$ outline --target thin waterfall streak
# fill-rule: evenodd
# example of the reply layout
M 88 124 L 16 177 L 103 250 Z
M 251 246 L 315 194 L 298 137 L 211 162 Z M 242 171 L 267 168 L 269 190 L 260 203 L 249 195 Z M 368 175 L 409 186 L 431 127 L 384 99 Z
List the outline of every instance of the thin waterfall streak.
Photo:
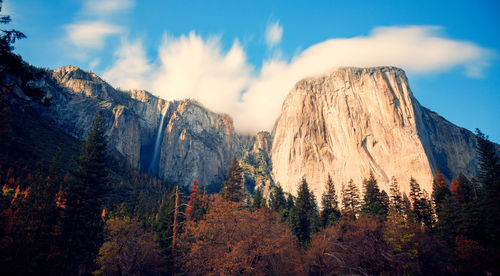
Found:
M 166 114 L 166 112 L 167 108 L 164 108 L 161 113 L 161 118 L 157 134 L 154 148 L 153 155 L 150 165 L 149 171 L 153 173 L 158 173 L 159 157 L 161 142 L 162 139 L 164 121 Z

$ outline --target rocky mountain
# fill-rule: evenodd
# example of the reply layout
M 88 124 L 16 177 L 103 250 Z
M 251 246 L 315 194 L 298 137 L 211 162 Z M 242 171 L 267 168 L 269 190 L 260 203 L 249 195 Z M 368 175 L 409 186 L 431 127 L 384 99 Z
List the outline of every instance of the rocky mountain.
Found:
M 234 131 L 232 119 L 226 115 L 211 112 L 194 100 L 166 101 L 142 90 L 137 90 L 124 92 L 115 89 L 93 73 L 86 72 L 74 66 L 68 66 L 53 70 L 38 69 L 24 64 L 23 69 L 14 71 L 4 70 L 0 78 L 0 83 L 13 97 L 14 104 L 28 106 L 69 134 L 80 139 L 85 137 L 93 119 L 98 110 L 103 110 L 108 128 L 109 145 L 126 159 L 132 167 L 153 173 L 171 182 L 189 185 L 196 179 L 202 186 L 221 183 L 233 156 L 239 158 L 254 145 L 255 137 L 241 136 Z
M 413 176 L 428 193 L 432 191 L 433 174 L 437 168 L 449 179 L 456 176 L 461 172 L 469 176 L 475 175 L 476 162 L 475 157 L 475 139 L 473 133 L 450 123 L 435 113 L 421 106 L 412 93 L 406 76 L 403 70 L 392 67 L 377 67 L 375 68 L 342 68 L 336 69 L 322 76 L 306 78 L 298 82 L 288 95 L 283 104 L 281 115 L 274 128 L 271 154 L 275 181 L 280 182 L 285 191 L 295 193 L 301 176 L 305 176 L 317 197 L 321 195 L 328 173 L 332 177 L 339 192 L 342 184 L 352 179 L 359 185 L 373 172 L 380 186 L 387 190 L 392 177 L 396 178 L 400 184 L 401 190 L 409 193 L 409 178 Z
M 321 195 L 327 175 L 331 173 L 339 192 L 342 184 L 352 178 L 359 186 L 372 170 L 381 187 L 387 189 L 392 176 L 397 178 L 403 191 L 408 191 L 408 180 L 412 176 L 430 193 L 434 171 L 439 168 L 449 180 L 462 172 L 469 176 L 475 175 L 476 168 L 474 135 L 470 131 L 457 127 L 433 112 L 421 106 L 412 94 L 405 73 L 400 69 L 392 67 L 363 68 L 339 68 L 322 76 L 303 79 L 292 89 L 283 104 L 281 116 L 276 123 L 272 135 L 263 131 L 252 137 L 241 135 L 235 132 L 231 118 L 227 115 L 211 112 L 194 100 L 166 101 L 143 90 L 123 91 L 117 90 L 93 73 L 84 71 L 74 66 L 67 66 L 55 70 L 39 69 L 23 63 L 22 67 L 13 69 L 0 64 L 0 85 L 17 106 L 28 107 L 72 136 L 80 139 L 84 138 L 97 111 L 103 110 L 106 119 L 110 146 L 127 160 L 131 166 L 156 175 L 171 182 L 189 185 L 197 178 L 201 186 L 221 185 L 233 156 L 239 158 L 244 171 L 245 184 L 248 190 L 263 186 L 265 195 L 276 181 L 287 191 L 294 193 L 301 177 L 305 176 L 317 197 Z

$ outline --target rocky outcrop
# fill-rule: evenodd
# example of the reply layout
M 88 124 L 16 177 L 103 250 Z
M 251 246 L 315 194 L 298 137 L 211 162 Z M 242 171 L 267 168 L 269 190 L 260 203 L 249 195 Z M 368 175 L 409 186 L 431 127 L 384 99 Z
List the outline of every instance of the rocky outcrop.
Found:
M 22 102 L 27 103 L 43 116 L 71 135 L 80 139 L 85 137 L 98 110 L 103 110 L 107 126 L 108 141 L 111 148 L 122 155 L 133 167 L 156 173 L 165 180 L 183 185 L 190 185 L 196 178 L 201 186 L 217 183 L 221 183 L 233 156 L 240 158 L 252 145 L 255 138 L 238 135 L 234 130 L 232 120 L 226 115 L 211 112 L 193 100 L 175 101 L 165 101 L 143 90 L 123 91 L 116 90 L 96 75 L 73 66 L 68 66 L 53 70 L 43 70 L 27 66 L 25 70 L 32 71 L 26 77 L 13 76 L 14 82 L 7 77 L 0 81 L 4 84 L 9 81 L 10 91 Z M 156 137 L 160 137 L 159 160 L 157 168 L 151 168 Z M 164 114 L 164 126 L 160 128 L 161 115 Z M 36 90 L 38 97 L 34 97 L 30 90 Z
M 262 190 L 263 194 L 268 199 L 272 189 L 275 184 L 272 175 L 272 167 L 270 153 L 272 142 L 272 136 L 267 132 L 263 131 L 258 133 L 252 138 L 253 144 L 240 160 L 240 164 L 243 169 L 243 174 L 245 186 L 245 191 L 252 193 L 257 188 Z
M 414 177 L 427 192 L 431 193 L 433 174 L 437 167 L 449 178 L 456 177 L 460 171 L 472 176 L 475 172 L 474 136 L 470 131 L 457 127 L 420 105 L 411 92 L 404 70 L 392 67 L 378 67 L 376 68 L 341 68 L 334 70 L 323 76 L 304 79 L 296 84 L 283 103 L 281 115 L 273 130 L 274 136 L 271 153 L 275 181 L 279 181 L 286 191 L 295 193 L 301 176 L 305 176 L 317 197 L 323 192 L 327 175 L 331 175 L 339 192 L 342 184 L 353 179 L 359 186 L 372 170 L 381 187 L 387 190 L 390 180 L 393 176 L 399 181 L 402 191 L 409 192 L 409 177 Z
M 207 185 L 221 183 L 229 165 L 233 157 L 240 158 L 248 148 L 250 137 L 244 137 L 235 133 L 232 120 L 229 116 L 208 111 L 199 104 L 191 100 L 171 102 L 166 112 L 165 126 L 161 146 L 159 175 L 166 179 L 181 179 L 192 180 L 197 179 L 200 184 Z
M 412 94 L 403 70 L 391 67 L 367 68 L 340 68 L 320 77 L 308 78 L 298 82 L 283 104 L 282 113 L 271 135 L 263 131 L 252 137 L 239 135 L 234 131 L 232 120 L 227 115 L 211 112 L 194 100 L 168 101 L 156 97 L 144 90 L 118 91 L 96 75 L 73 66 L 68 66 L 53 70 L 38 69 L 23 63 L 22 68 L 10 71 L 0 63 L 0 85 L 3 91 L 9 91 L 22 108 L 29 106 L 69 134 L 80 139 L 85 137 L 97 110 L 103 110 L 106 119 L 110 148 L 125 157 L 131 166 L 153 173 L 169 181 L 188 186 L 196 178 L 201 185 L 221 184 L 232 158 L 237 157 L 244 168 L 245 185 L 249 192 L 255 187 L 262 187 L 267 195 L 276 181 L 287 191 L 294 193 L 301 177 L 305 176 L 317 197 L 322 193 L 327 174 L 331 174 L 339 191 L 342 184 L 352 178 L 359 186 L 372 170 L 382 188 L 386 189 L 392 176 L 398 179 L 403 191 L 408 191 L 408 179 L 412 176 L 430 193 L 434 170 L 438 167 L 449 180 L 461 171 L 470 177 L 476 173 L 475 140 L 471 132 L 456 126 L 419 104 Z

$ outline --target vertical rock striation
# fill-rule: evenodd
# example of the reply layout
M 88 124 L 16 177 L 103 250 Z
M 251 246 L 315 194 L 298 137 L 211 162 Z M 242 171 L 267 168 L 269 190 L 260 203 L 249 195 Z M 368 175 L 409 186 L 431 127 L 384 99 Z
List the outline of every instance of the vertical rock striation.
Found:
M 106 121 L 109 145 L 126 159 L 132 167 L 141 168 L 147 172 L 151 165 L 156 138 L 160 137 L 159 152 L 159 164 L 154 172 L 166 180 L 183 185 L 190 185 L 196 178 L 202 186 L 221 182 L 233 157 L 240 158 L 251 146 L 255 138 L 239 135 L 234 131 L 232 119 L 225 115 L 212 112 L 193 100 L 175 101 L 165 101 L 143 90 L 121 91 L 115 89 L 96 75 L 73 66 L 67 66 L 54 70 L 43 70 L 30 67 L 25 69 L 33 71 L 30 79 L 20 79 L 15 87 L 20 101 L 28 102 L 34 109 L 73 136 L 81 139 L 85 137 L 98 110 L 103 110 Z M 41 95 L 37 101 L 28 95 L 30 90 L 37 90 Z M 162 132 L 158 134 L 163 111 L 165 115 Z M 1 82 L 11 81 L 4 77 Z
M 389 181 L 393 176 L 397 178 L 403 191 L 409 192 L 409 177 L 414 177 L 429 194 L 432 190 L 433 171 L 437 168 L 441 169 L 449 179 L 462 172 L 472 175 L 475 167 L 474 152 L 475 141 L 472 132 L 457 127 L 420 105 L 411 92 L 404 70 L 392 67 L 377 67 L 375 68 L 342 68 L 336 69 L 323 76 L 307 78 L 298 82 L 290 92 L 282 106 L 282 113 L 275 126 L 271 155 L 275 180 L 280 182 L 286 191 L 295 193 L 301 176 L 305 176 L 317 197 L 322 194 L 327 175 L 331 175 L 339 192 L 342 184 L 353 179 L 359 186 L 372 170 L 381 188 L 388 190 Z

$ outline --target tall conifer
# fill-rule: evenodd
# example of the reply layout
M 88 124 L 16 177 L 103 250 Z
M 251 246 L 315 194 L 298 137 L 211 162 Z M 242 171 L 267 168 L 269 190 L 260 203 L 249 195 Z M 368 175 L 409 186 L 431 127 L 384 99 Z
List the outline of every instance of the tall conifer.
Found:
M 65 259 L 65 273 L 72 274 L 87 274 L 91 272 L 93 268 L 95 258 L 103 241 L 103 220 L 100 218 L 103 210 L 103 199 L 105 195 L 107 183 L 107 171 L 106 166 L 107 146 L 105 134 L 105 124 L 102 112 L 99 111 L 93 122 L 86 140 L 83 146 L 83 152 L 76 160 L 77 168 L 70 171 L 71 176 L 66 191 L 66 200 L 64 214 L 62 222 L 62 241 L 65 246 L 64 255 Z
M 237 158 L 233 158 L 232 163 L 226 176 L 226 180 L 223 184 L 222 191 L 222 197 L 228 200 L 235 202 L 240 202 L 244 198 L 243 185 L 243 179 L 242 174 L 243 170 L 236 159 Z
M 322 196 L 322 200 L 321 203 L 322 207 L 321 216 L 321 222 L 323 229 L 329 225 L 334 221 L 338 220 L 340 216 L 340 213 L 338 205 L 337 196 L 335 190 L 334 183 L 329 173 L 328 178 L 326 184 L 325 191 Z

